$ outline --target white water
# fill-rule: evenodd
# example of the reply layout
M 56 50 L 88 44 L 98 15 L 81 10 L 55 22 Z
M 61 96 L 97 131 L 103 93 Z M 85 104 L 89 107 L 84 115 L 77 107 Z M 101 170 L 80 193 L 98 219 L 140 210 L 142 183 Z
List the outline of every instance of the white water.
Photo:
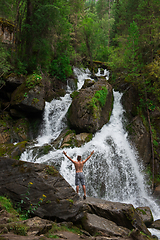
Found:
M 97 197 L 112 201 L 131 203 L 136 207 L 141 206 L 149 206 L 151 209 L 155 220 L 160 218 L 160 209 L 146 188 L 144 182 L 143 167 L 138 164 L 139 161 L 138 154 L 128 141 L 126 132 L 123 127 L 123 115 L 124 111 L 120 101 L 122 95 L 118 92 L 114 92 L 114 102 L 113 111 L 109 123 L 103 126 L 101 130 L 95 134 L 92 140 L 79 148 L 68 148 L 64 149 L 70 157 L 76 160 L 76 155 L 81 155 L 84 160 L 90 153 L 93 149 L 95 152 L 93 156 L 87 161 L 84 167 L 84 171 L 86 179 L 87 196 Z M 52 148 L 49 153 L 40 157 L 39 150 L 41 146 L 47 143 L 50 143 L 58 137 L 62 130 L 67 126 L 65 116 L 72 101 L 70 97 L 71 89 L 68 87 L 66 95 L 59 100 L 54 100 L 50 103 L 46 103 L 44 115 L 44 121 L 41 134 L 37 139 L 37 143 L 24 152 L 21 156 L 21 160 L 32 162 L 44 163 L 56 166 L 62 175 L 75 190 L 74 180 L 75 170 L 73 165 L 62 153 L 62 149 L 58 150 Z M 82 87 L 85 78 L 89 78 L 89 71 L 83 72 L 75 68 L 75 73 L 78 78 L 78 90 Z M 108 72 L 105 72 L 106 80 L 108 77 Z M 99 77 L 100 72 L 96 73 Z

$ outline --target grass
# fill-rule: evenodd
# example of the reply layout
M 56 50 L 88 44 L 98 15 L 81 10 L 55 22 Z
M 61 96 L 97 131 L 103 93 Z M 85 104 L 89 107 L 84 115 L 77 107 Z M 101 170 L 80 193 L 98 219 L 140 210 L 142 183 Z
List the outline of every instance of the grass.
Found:
M 25 219 L 23 219 L 21 214 L 20 216 L 17 211 L 13 207 L 13 205 L 10 199 L 6 197 L 2 196 L 0 196 L 0 207 L 5 210 L 10 214 L 10 217 L 7 226 L 8 231 L 11 232 L 9 231 L 13 232 L 18 235 L 26 236 L 29 229 L 25 224 L 19 222 Z M 75 226 L 68 227 L 64 225 L 60 225 L 55 222 L 53 222 L 52 227 L 52 229 L 48 231 L 49 232 L 44 235 L 49 238 L 55 238 L 53 239 L 60 238 L 55 234 L 58 232 L 62 231 L 66 231 L 74 233 L 78 235 L 81 235 L 82 233 L 79 228 L 78 228 Z M 0 230 L 2 230 L 1 227 L 3 228 L 3 226 L 1 226 L 0 225 Z M 69 200 L 70 202 L 70 199 Z
M 18 214 L 17 210 L 13 208 L 13 205 L 10 199 L 6 197 L 2 196 L 0 196 L 0 205 L 2 209 L 7 211 L 10 215 L 9 220 L 9 222 L 15 221 L 19 221 L 23 220 L 22 216 Z
M 54 223 L 52 226 L 52 229 L 46 234 L 45 235 L 46 237 L 51 238 L 59 238 L 56 234 L 57 232 L 62 231 L 66 231 L 74 233 L 78 235 L 81 235 L 82 233 L 79 228 L 78 228 L 74 226 L 73 226 L 69 228 L 66 226 L 62 225 L 60 226 L 56 224 L 58 223 Z

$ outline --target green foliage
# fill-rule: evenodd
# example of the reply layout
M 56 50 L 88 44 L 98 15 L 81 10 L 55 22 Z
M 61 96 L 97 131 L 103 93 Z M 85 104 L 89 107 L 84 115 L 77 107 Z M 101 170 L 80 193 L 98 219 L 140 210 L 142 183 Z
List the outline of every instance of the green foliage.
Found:
M 29 227 L 24 224 L 18 223 L 14 223 L 12 224 L 11 224 L 7 227 L 9 231 L 13 231 L 14 234 L 23 236 L 27 236 L 27 232 L 29 228 Z
M 7 212 L 11 213 L 13 210 L 13 205 L 10 199 L 7 198 L 3 196 L 0 196 L 0 201 L 1 207 L 7 211 Z
M 58 175 L 58 171 L 52 166 L 47 166 L 46 169 L 46 173 L 50 175 L 55 177 L 56 176 Z
M 30 217 L 38 208 L 46 198 L 46 197 L 43 193 L 43 195 L 39 200 L 37 203 L 31 203 L 30 202 L 30 197 L 29 199 L 30 193 L 30 189 L 33 184 L 34 183 L 30 182 L 28 184 L 28 188 L 26 193 L 22 195 L 21 201 L 18 203 L 17 204 L 17 211 L 24 217 L 22 218 L 26 218 L 26 219 Z M 29 204 L 29 208 L 26 210 L 24 210 L 24 206 L 26 203 L 30 203 L 30 206 Z
M 75 91 L 71 93 L 71 98 L 73 99 L 79 95 L 79 91 Z
M 66 81 L 66 78 L 70 76 L 72 73 L 72 69 L 70 63 L 69 57 L 66 56 L 66 55 L 62 55 L 52 61 L 51 64 L 50 68 L 50 72 L 51 76 L 54 76 L 63 81 Z
M 36 88 L 34 87 L 38 85 L 39 86 L 43 85 L 42 84 L 42 80 L 41 82 L 42 78 L 41 75 L 39 75 L 35 73 L 27 77 L 26 83 L 26 87 L 29 89 Z
M 62 224 L 60 225 L 55 223 L 52 225 L 52 229 L 46 234 L 45 235 L 46 237 L 51 238 L 59 238 L 56 234 L 56 232 L 61 231 L 66 231 L 71 232 L 76 234 L 81 235 L 82 233 L 79 228 L 75 227 L 77 226 L 68 227 Z
M 28 96 L 28 95 L 25 91 L 24 97 L 27 98 Z
M 96 92 L 95 94 L 88 103 L 88 107 L 92 112 L 95 118 L 99 117 L 97 115 L 97 113 L 100 105 L 101 108 L 102 107 L 104 106 L 106 102 L 106 98 L 108 93 L 108 89 L 106 87 L 102 87 L 102 89 L 97 91 Z
M 4 74 L 8 73 L 8 71 L 12 69 L 12 67 L 9 61 L 10 57 L 10 54 L 6 47 L 0 42 L 0 79 Z M 0 82 L 0 86 L 4 84 L 4 82 Z
M 27 69 L 26 71 L 27 65 L 24 61 L 23 63 L 19 58 L 18 60 L 15 56 L 15 67 L 14 72 L 18 75 L 22 75 L 20 74 L 26 75 L 27 73 Z
M 35 98 L 33 98 L 32 103 L 33 104 L 37 104 L 39 101 L 39 99 Z
M 104 106 L 106 102 L 106 98 L 108 93 L 108 89 L 106 87 L 102 87 L 102 90 L 97 91 L 94 96 L 97 100 L 98 99 L 99 102 L 102 108 Z
M 128 71 L 129 69 L 129 74 L 132 78 L 137 77 L 138 70 L 139 70 L 141 66 L 139 60 L 139 51 L 138 53 L 139 45 L 138 47 L 139 41 L 139 33 L 137 24 L 133 21 L 134 22 L 130 24 L 130 26 L 128 30 L 129 34 L 127 41 L 126 47 L 124 55 L 125 55 L 125 69 L 126 67 Z

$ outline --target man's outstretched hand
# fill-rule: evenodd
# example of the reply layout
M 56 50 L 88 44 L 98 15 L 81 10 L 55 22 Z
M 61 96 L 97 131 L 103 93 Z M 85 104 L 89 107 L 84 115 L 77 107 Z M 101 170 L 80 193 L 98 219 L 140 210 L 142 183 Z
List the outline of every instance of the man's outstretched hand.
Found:
M 63 151 L 63 154 L 66 155 L 66 153 L 67 152 Z
M 91 156 L 94 152 L 94 149 L 91 153 Z

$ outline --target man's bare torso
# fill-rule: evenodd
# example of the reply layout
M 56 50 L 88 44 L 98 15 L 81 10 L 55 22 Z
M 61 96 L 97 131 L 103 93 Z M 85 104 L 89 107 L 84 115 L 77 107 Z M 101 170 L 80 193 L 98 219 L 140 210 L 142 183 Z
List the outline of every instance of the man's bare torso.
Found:
M 75 162 L 74 160 L 74 164 L 75 166 L 76 172 L 83 172 L 83 164 L 84 166 L 83 162 L 79 161 Z

